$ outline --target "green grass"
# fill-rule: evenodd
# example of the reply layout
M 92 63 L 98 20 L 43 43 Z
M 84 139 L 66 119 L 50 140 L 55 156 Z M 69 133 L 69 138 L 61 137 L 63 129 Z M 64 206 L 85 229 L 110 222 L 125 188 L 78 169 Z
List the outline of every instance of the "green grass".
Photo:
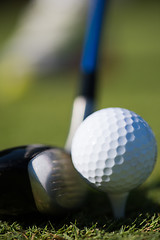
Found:
M 160 57 L 159 3 L 153 0 L 152 4 L 137 1 L 138 5 L 130 4 L 125 1 L 120 5 L 115 2 L 111 6 L 112 10 L 107 21 L 109 27 L 105 31 L 101 52 L 99 78 L 97 109 L 117 106 L 130 109 L 141 115 L 151 126 L 156 136 L 158 149 L 160 145 L 160 80 L 160 71 L 159 69 Z M 146 182 L 139 188 L 131 193 L 127 203 L 126 218 L 117 221 L 112 218 L 112 214 L 109 202 L 104 194 L 92 192 L 83 208 L 75 212 L 58 219 L 53 216 L 30 215 L 24 216 L 0 216 L 0 239 L 108 239 L 160 239 L 160 232 L 160 158 L 158 153 L 157 164 L 152 174 Z M 78 78 L 78 69 L 67 73 L 51 77 L 50 81 L 45 80 L 34 83 L 26 94 L 18 100 L 13 102 L 0 104 L 0 130 L 1 134 L 0 143 L 0 149 L 31 143 L 43 143 L 64 146 L 68 131 L 72 106 L 72 102 L 75 95 L 76 82 Z
M 52 218 L 48 219 L 40 218 L 30 218 L 11 220 L 2 220 L 0 226 L 0 233 L 1 238 L 6 239 L 123 239 L 159 239 L 160 235 L 160 215 L 153 213 L 136 213 L 132 214 L 132 217 L 129 217 L 123 220 L 114 220 L 104 215 L 103 216 L 98 214 L 98 210 L 100 210 L 102 215 L 102 209 L 97 208 L 95 213 L 91 213 L 90 217 L 87 217 L 88 210 L 84 209 L 82 213 L 77 213 L 76 215 L 64 218 L 63 221 L 58 221 Z

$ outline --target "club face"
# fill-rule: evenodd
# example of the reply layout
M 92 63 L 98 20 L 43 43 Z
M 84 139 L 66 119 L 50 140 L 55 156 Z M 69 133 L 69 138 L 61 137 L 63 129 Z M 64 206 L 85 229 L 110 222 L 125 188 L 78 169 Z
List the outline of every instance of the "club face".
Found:
M 36 205 L 38 210 L 43 213 L 48 214 L 56 215 L 63 214 L 69 211 L 69 210 L 73 210 L 79 207 L 83 204 L 87 194 L 88 189 L 86 184 L 81 178 L 74 168 L 71 159 L 70 154 L 59 148 L 55 148 L 44 151 L 36 156 L 29 162 L 28 169 L 30 179 L 33 193 Z
M 32 193 L 27 168 L 30 159 L 43 150 L 49 148 L 49 146 L 39 145 L 26 145 L 28 146 L 23 146 L 7 149 L 0 152 L 0 187 L 1 191 L 0 206 L 0 214 L 7 214 L 11 215 L 18 214 L 27 213 L 32 211 L 36 211 L 36 207 Z

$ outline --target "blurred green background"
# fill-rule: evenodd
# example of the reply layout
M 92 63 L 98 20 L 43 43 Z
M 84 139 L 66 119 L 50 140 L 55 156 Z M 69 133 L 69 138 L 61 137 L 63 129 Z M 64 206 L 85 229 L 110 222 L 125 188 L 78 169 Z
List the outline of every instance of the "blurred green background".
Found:
M 143 117 L 151 126 L 156 136 L 158 148 L 160 144 L 160 46 L 160 2 L 155 0 L 149 1 L 139 0 L 131 1 L 121 0 L 123 1 L 114 0 L 111 1 L 105 21 L 99 59 L 99 75 L 97 93 L 98 93 L 97 104 L 97 109 L 108 107 L 120 107 L 127 108 L 134 111 Z M 0 149 L 8 148 L 13 146 L 36 143 L 52 144 L 58 146 L 64 146 L 69 127 L 73 100 L 77 92 L 77 82 L 79 78 L 79 67 L 75 64 L 67 70 L 48 76 L 37 78 L 23 96 L 13 101 L 5 101 L 0 103 Z M 0 14 L 0 49 L 2 49 L 5 43 L 15 29 L 21 12 L 27 3 L 27 1 L 8 1 L 1 5 Z M 148 181 L 157 181 L 159 176 L 160 164 L 158 159 L 157 166 Z

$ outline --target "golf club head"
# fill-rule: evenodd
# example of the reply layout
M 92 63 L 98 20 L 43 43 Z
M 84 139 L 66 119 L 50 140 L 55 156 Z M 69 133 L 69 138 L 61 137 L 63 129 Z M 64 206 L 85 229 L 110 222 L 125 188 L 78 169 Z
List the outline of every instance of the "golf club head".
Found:
M 51 147 L 42 145 L 41 145 L 28 145 L 24 146 L 16 147 L 0 151 L 0 187 L 1 191 L 0 204 L 0 214 L 5 214 L 14 215 L 26 213 L 34 211 L 37 211 L 32 192 L 29 178 L 27 169 L 29 161 L 37 154 Z
M 87 185 L 74 168 L 71 159 L 70 154 L 64 150 L 60 148 L 53 148 L 44 151 L 34 157 L 29 163 L 28 168 L 29 176 L 32 188 L 34 198 L 38 211 L 42 213 L 56 215 L 60 215 L 72 210 L 74 210 L 81 206 L 86 198 L 88 185 Z

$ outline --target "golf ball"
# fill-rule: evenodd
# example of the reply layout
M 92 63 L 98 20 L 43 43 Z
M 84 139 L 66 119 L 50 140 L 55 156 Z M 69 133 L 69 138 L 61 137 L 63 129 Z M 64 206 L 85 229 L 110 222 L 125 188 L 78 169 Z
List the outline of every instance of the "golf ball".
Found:
M 157 151 L 156 139 L 148 123 L 135 113 L 129 110 L 121 108 L 107 108 L 98 111 L 92 114 L 83 121 L 77 130 L 73 139 L 71 152 L 72 154 L 72 160 L 75 167 L 81 175 L 85 178 L 92 184 L 101 190 L 110 193 L 122 193 L 127 192 L 137 187 L 147 179 L 154 167 L 156 159 Z

